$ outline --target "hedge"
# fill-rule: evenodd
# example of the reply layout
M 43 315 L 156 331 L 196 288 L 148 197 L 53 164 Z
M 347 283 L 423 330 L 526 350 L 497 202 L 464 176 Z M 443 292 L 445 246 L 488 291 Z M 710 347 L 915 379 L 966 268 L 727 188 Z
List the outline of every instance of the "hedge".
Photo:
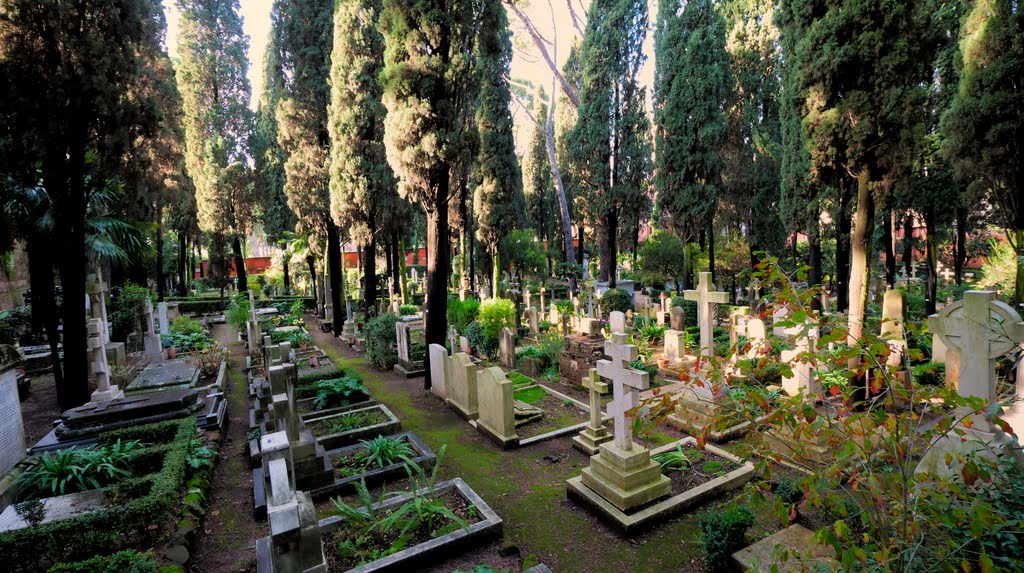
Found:
M 98 438 L 99 444 L 108 444 L 120 440 L 139 440 L 151 445 L 132 456 L 135 464 L 145 464 L 144 456 L 152 456 L 154 450 L 165 454 L 158 472 L 125 480 L 105 489 L 111 505 L 106 509 L 36 526 L 0 533 L 0 553 L 15 571 L 37 571 L 50 564 L 85 559 L 102 550 L 113 550 L 154 541 L 160 529 L 150 530 L 150 526 L 165 524 L 176 515 L 187 474 L 186 460 L 197 431 L 195 418 L 190 418 L 161 422 L 103 433 Z
M 226 297 L 222 300 L 218 298 L 198 297 L 190 297 L 192 298 L 166 299 L 170 302 L 177 302 L 180 314 L 207 314 L 224 312 L 230 305 L 230 297 Z M 316 308 L 316 300 L 312 297 L 286 296 L 273 298 L 257 302 L 264 305 L 272 305 L 276 303 L 290 305 L 297 300 L 302 301 L 305 309 L 310 310 Z
M 104 556 L 98 556 L 76 563 L 55 565 L 49 569 L 47 573 L 156 573 L 160 570 L 151 553 L 142 553 L 132 550 L 127 550 Z

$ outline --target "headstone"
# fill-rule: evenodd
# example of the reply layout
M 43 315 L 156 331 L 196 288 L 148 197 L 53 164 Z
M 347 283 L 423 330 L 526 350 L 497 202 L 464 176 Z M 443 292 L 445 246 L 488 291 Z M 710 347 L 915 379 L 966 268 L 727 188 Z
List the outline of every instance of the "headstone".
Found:
M 160 301 L 158 305 L 159 330 L 161 335 L 169 334 L 170 330 L 169 326 L 167 302 Z
M 600 323 L 597 319 L 582 317 L 579 320 L 580 329 L 579 329 L 581 336 L 592 338 L 598 338 L 602 336 L 601 332 Z
M 885 293 L 883 300 L 881 334 L 882 338 L 887 342 L 890 348 L 890 353 L 885 364 L 890 367 L 898 368 L 904 385 L 909 389 L 911 381 L 911 373 L 909 368 L 901 368 L 909 365 L 906 360 L 907 344 L 904 325 L 905 319 L 905 296 L 903 291 L 891 289 Z
M 816 399 L 821 391 L 820 385 L 810 364 L 804 360 L 796 362 L 800 353 L 814 352 L 817 333 L 817 328 L 809 328 L 806 332 L 804 327 L 800 325 L 785 328 L 784 334 L 788 337 L 793 337 L 795 348 L 783 350 L 780 357 L 783 362 L 790 363 L 792 373 L 791 377 L 782 376 L 782 385 L 785 392 L 792 397 L 801 394 L 806 398 L 812 400 Z
M 668 362 L 673 364 L 681 362 L 686 355 L 685 335 L 685 331 L 671 330 L 666 330 L 663 334 L 663 341 L 664 345 L 663 350 L 664 357 Z
M 649 387 L 648 373 L 629 367 L 629 363 L 638 357 L 637 346 L 628 343 L 630 338 L 624 334 L 614 334 L 611 340 L 605 342 L 605 351 L 611 360 L 598 360 L 597 373 L 601 376 L 610 379 L 613 386 L 613 400 L 609 405 L 609 412 L 614 418 L 614 440 L 600 445 L 598 454 L 591 457 L 591 465 L 583 469 L 579 484 L 599 495 L 623 512 L 665 496 L 671 492 L 671 481 L 661 473 L 661 467 L 650 458 L 649 450 L 633 442 L 630 420 L 626 414 L 638 405 L 638 392 Z
M 148 298 L 145 298 L 144 305 L 146 333 L 144 337 L 144 354 L 151 359 L 162 359 L 164 354 L 160 336 L 156 334 L 153 313 L 152 301 Z
M 446 386 L 446 370 L 448 353 L 443 346 L 436 344 L 430 344 L 428 348 L 431 378 L 431 392 L 442 399 L 447 399 Z
M 402 321 L 395 322 L 396 336 L 396 342 L 398 357 L 399 361 L 410 362 L 409 331 L 409 324 Z
M 537 309 L 533 307 L 527 307 L 527 314 L 530 334 L 535 336 L 540 333 L 539 329 L 538 314 Z
M 548 315 L 548 320 L 551 324 L 555 325 L 559 325 L 561 322 L 558 311 L 555 305 L 551 305 Z
M 592 290 L 588 289 L 587 294 L 587 318 L 595 318 L 594 309 L 594 294 Z
M 670 309 L 670 329 L 677 331 L 685 331 L 685 313 L 682 307 L 675 306 Z
M 499 361 L 504 368 L 512 370 L 515 366 L 515 338 L 511 329 L 504 327 L 499 333 Z
M 779 338 L 785 338 L 786 327 L 777 324 L 788 320 L 789 314 L 789 310 L 787 307 L 779 306 L 772 311 L 773 329 L 773 334 Z
M 744 330 L 748 342 L 744 357 L 749 359 L 758 357 L 766 352 L 768 348 L 767 335 L 767 328 L 763 320 L 756 318 L 747 320 Z
M 448 333 L 449 353 L 453 354 L 458 351 L 459 347 L 459 336 L 455 325 L 449 325 Z
M 696 301 L 698 305 L 698 321 L 700 329 L 700 354 L 707 357 L 713 356 L 714 352 L 713 329 L 715 310 L 715 304 L 723 304 L 729 301 L 728 293 L 714 290 L 715 286 L 711 281 L 711 272 L 700 272 L 697 290 L 688 290 L 684 292 L 686 300 Z
M 589 394 L 589 425 L 573 438 L 573 446 L 579 450 L 589 455 L 598 454 L 600 445 L 613 439 L 611 433 L 603 427 L 600 396 L 608 391 L 607 384 L 601 381 L 596 368 L 592 368 L 582 380 L 583 387 L 587 389 Z
M 6 475 L 8 471 L 24 458 L 26 448 L 22 414 L 17 385 L 17 369 L 9 368 L 0 374 L 0 476 Z
M 91 401 L 96 402 L 110 400 L 123 397 L 123 392 L 117 386 L 110 383 L 110 377 L 111 371 L 107 359 L 107 354 L 103 342 L 103 332 L 105 328 L 102 320 L 98 318 L 92 318 L 87 323 L 87 331 L 88 335 L 87 342 L 91 370 L 96 379 L 97 388 L 91 395 Z
M 626 327 L 626 318 L 624 313 L 620 311 L 612 311 L 609 316 L 609 326 L 612 334 L 624 334 Z
M 259 445 L 266 469 L 267 481 L 267 516 L 270 527 L 270 553 L 273 570 L 284 573 L 324 573 L 328 570 L 323 548 L 322 536 L 317 519 L 316 510 L 311 497 L 308 493 L 296 490 L 297 483 L 291 443 L 282 431 L 262 436 Z
M 928 328 L 938 335 L 949 349 L 955 351 L 958 357 L 958 392 L 962 397 L 980 397 L 989 404 L 997 399 L 996 390 L 995 359 L 1013 351 L 1019 342 L 1024 342 L 1024 325 L 1019 314 L 1010 305 L 997 300 L 993 291 L 966 291 L 964 299 L 947 306 L 939 313 L 929 317 Z M 992 424 L 979 415 L 973 416 L 975 429 L 984 432 L 992 431 Z
M 479 409 L 478 402 L 477 367 L 467 353 L 459 352 L 452 355 L 448 361 L 447 398 L 448 402 L 463 417 L 468 420 L 473 420 L 477 418 Z
M 469 344 L 468 338 L 464 336 L 459 336 L 459 350 L 464 353 L 469 354 L 472 352 L 470 342 Z
M 542 284 L 539 290 L 540 298 L 540 307 L 539 311 L 542 316 L 545 311 L 545 295 L 546 289 Z
M 519 439 L 515 429 L 515 414 L 512 382 L 507 379 L 503 371 L 496 366 L 480 369 L 477 387 L 479 408 L 478 426 L 492 437 L 505 445 L 516 443 Z

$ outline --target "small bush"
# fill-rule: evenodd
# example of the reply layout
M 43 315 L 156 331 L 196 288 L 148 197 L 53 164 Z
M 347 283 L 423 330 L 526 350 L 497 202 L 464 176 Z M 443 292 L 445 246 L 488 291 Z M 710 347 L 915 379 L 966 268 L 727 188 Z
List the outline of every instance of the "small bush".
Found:
M 107 556 L 97 556 L 84 561 L 68 564 L 59 564 L 49 568 L 48 573 L 157 573 L 159 569 L 151 553 L 142 553 L 132 550 L 126 550 Z
M 485 343 L 485 339 L 483 333 L 483 329 L 480 323 L 476 321 L 472 321 L 467 326 L 464 335 L 467 339 L 471 347 L 477 350 L 477 352 L 486 352 Z
M 784 476 L 778 480 L 775 486 L 775 494 L 784 502 L 789 505 L 794 505 L 800 502 L 803 497 L 803 492 L 798 480 L 788 476 Z
M 374 367 L 381 370 L 391 370 L 397 363 L 398 357 L 395 325 L 398 317 L 390 313 L 384 313 L 366 323 L 364 334 L 366 346 L 366 359 Z
M 234 298 L 231 305 L 225 313 L 226 321 L 241 331 L 245 332 L 245 325 L 249 318 L 250 303 L 246 293 L 239 293 Z
M 490 299 L 481 305 L 478 316 L 478 321 L 481 325 L 484 338 L 484 342 L 489 354 L 498 347 L 499 334 L 503 328 L 515 329 L 515 307 L 512 301 L 505 299 Z
M 718 571 L 726 568 L 731 554 L 742 547 L 746 530 L 754 524 L 754 515 L 747 507 L 737 506 L 724 511 L 710 511 L 701 516 L 700 521 L 705 565 L 708 569 Z
M 186 316 L 179 316 L 172 321 L 170 325 L 170 331 L 176 333 L 185 335 L 196 334 L 203 334 L 204 330 L 203 325 L 198 321 Z
M 418 313 L 419 309 L 416 305 L 400 305 L 399 310 L 399 315 L 406 316 L 415 315 Z
M 119 288 L 115 287 L 112 292 L 111 303 L 111 311 L 107 314 L 113 329 L 113 340 L 125 341 L 130 333 L 143 331 L 141 317 L 144 309 L 145 299 L 151 298 L 153 293 L 148 288 L 130 283 L 127 283 Z
M 606 314 L 614 311 L 627 312 L 633 308 L 633 303 L 632 296 L 625 291 L 617 288 L 613 288 L 605 291 L 600 300 L 600 304 L 602 309 Z
M 929 386 L 942 386 L 945 382 L 945 364 L 941 362 L 932 362 L 915 365 L 912 369 L 912 374 L 913 380 L 922 385 Z
M 172 331 L 161 335 L 162 346 L 165 348 L 174 348 L 181 352 L 190 352 L 216 346 L 216 343 L 201 330 L 199 333 L 185 334 Z
M 459 300 L 457 296 L 450 296 L 448 300 L 447 315 L 448 323 L 455 325 L 458 332 L 465 334 L 466 329 L 470 323 L 477 319 L 480 307 L 480 303 L 477 299 L 471 298 L 463 301 Z

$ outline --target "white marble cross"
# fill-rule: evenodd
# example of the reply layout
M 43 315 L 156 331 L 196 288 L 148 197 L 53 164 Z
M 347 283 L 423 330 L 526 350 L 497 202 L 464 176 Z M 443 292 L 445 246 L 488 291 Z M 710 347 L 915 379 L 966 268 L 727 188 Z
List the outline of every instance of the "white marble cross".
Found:
M 946 267 L 938 274 L 943 277 L 945 283 L 947 284 L 954 278 L 955 274 L 952 270 Z
M 697 290 L 685 290 L 684 295 L 686 300 L 696 301 L 698 305 L 698 321 L 700 329 L 700 352 L 702 356 L 710 357 L 714 354 L 713 335 L 713 320 L 715 304 L 724 304 L 730 300 L 727 292 L 712 290 L 716 287 L 711 280 L 711 272 L 700 272 Z
M 928 320 L 928 329 L 938 335 L 944 344 L 959 356 L 959 371 L 958 391 L 961 396 L 977 396 L 991 402 L 996 400 L 995 359 L 1012 351 L 1018 343 L 1024 342 L 1024 325 L 1019 314 L 1009 305 L 996 299 L 994 291 L 967 291 L 962 300 L 946 306 L 941 312 L 930 316 Z M 985 430 L 990 424 L 979 417 L 974 420 Z
M 917 278 L 917 274 L 920 264 L 918 261 L 912 261 L 910 267 L 911 269 L 910 278 L 915 279 Z
M 648 389 L 650 385 L 648 372 L 630 367 L 630 363 L 638 358 L 638 346 L 629 343 L 630 337 L 624 334 L 617 333 L 612 335 L 612 339 L 605 341 L 605 354 L 612 360 L 597 360 L 597 372 L 599 376 L 609 379 L 613 385 L 613 399 L 608 405 L 608 413 L 614 418 L 614 438 L 616 447 L 628 451 L 633 447 L 632 428 L 626 414 L 639 405 L 639 391 Z
M 660 293 L 660 310 L 663 312 L 667 312 L 670 310 L 668 302 L 667 303 L 668 297 L 664 291 Z

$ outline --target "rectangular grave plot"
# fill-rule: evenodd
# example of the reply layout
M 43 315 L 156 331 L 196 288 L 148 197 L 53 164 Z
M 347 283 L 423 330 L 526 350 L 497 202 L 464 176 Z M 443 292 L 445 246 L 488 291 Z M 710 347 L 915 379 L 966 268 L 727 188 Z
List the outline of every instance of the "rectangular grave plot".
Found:
M 315 398 L 302 399 L 296 401 L 296 406 L 300 416 L 304 421 L 323 417 L 356 409 L 365 408 L 377 404 L 377 401 L 370 397 L 360 396 L 357 400 L 349 404 L 321 410 L 315 410 Z
M 535 386 L 518 390 L 512 395 L 518 402 L 525 398 L 528 404 L 541 410 L 544 414 L 541 418 L 530 421 L 516 427 L 516 431 L 520 438 L 520 446 L 532 438 L 548 435 L 552 437 L 557 437 L 559 430 L 565 430 L 567 435 L 578 433 L 578 425 L 587 423 L 589 419 L 588 413 L 580 408 L 578 404 L 571 400 L 551 394 L 549 390 L 541 386 Z M 536 400 L 536 392 L 544 393 L 540 399 Z
M 407 462 L 399 461 L 383 467 L 373 466 L 362 472 L 341 477 L 336 470 L 334 483 L 310 492 L 315 501 L 339 495 L 346 495 L 354 491 L 357 484 L 364 480 L 367 487 L 371 488 L 389 481 L 405 479 L 407 475 L 406 468 Z M 436 462 L 436 454 L 411 431 L 391 436 L 401 438 L 409 445 L 414 453 L 408 457 L 426 472 L 431 470 Z M 360 443 L 326 452 L 327 457 L 332 464 L 340 457 L 351 455 L 365 449 L 364 445 Z
M 381 404 L 377 404 L 369 407 L 355 409 L 337 414 L 313 418 L 306 421 L 306 426 L 313 434 L 325 449 L 331 450 L 357 443 L 361 440 L 375 437 L 379 435 L 390 435 L 398 432 L 401 427 L 401 422 L 387 407 Z
M 454 493 L 468 505 L 473 506 L 480 517 L 477 521 L 471 523 L 467 529 L 461 528 L 364 565 L 350 569 L 347 573 L 376 573 L 388 571 L 394 572 L 419 570 L 425 566 L 442 562 L 446 559 L 460 554 L 478 545 L 501 536 L 503 528 L 502 520 L 460 477 L 434 485 L 432 496 L 436 497 Z M 318 522 L 325 541 L 325 548 L 334 545 L 326 541 L 333 538 L 333 534 L 339 527 L 343 521 L 341 517 L 329 517 Z M 374 505 L 375 509 L 385 511 L 399 507 L 411 498 L 411 493 Z M 269 571 L 258 567 L 258 572 Z

